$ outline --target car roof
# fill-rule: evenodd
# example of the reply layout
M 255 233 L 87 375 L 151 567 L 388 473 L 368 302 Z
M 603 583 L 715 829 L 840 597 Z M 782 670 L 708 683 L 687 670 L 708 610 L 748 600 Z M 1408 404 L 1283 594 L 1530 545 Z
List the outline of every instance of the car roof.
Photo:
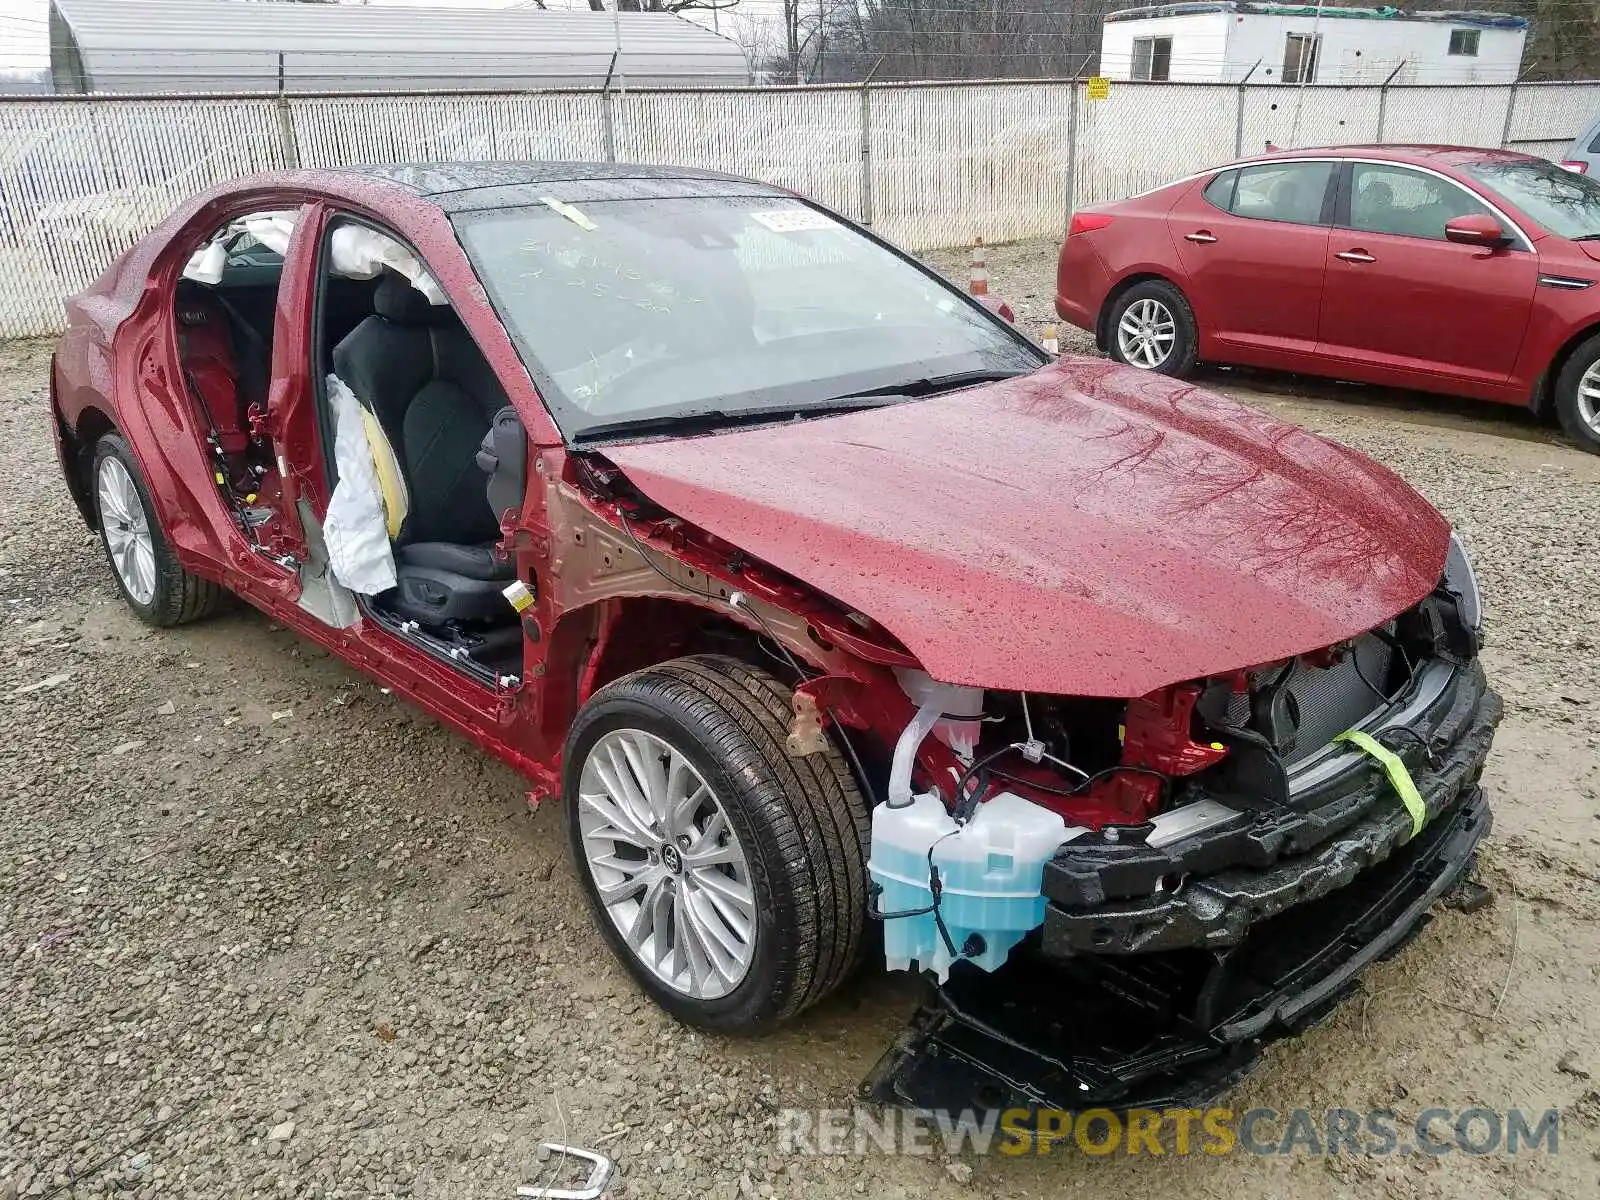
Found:
M 1533 156 L 1510 150 L 1452 145 L 1415 144 L 1350 144 L 1346 145 L 1268 151 L 1256 158 L 1237 160 L 1241 162 L 1257 161 L 1261 158 L 1278 159 L 1301 158 L 1364 158 L 1451 166 L 1488 160 L 1526 160 Z
M 790 196 L 786 190 L 727 173 L 696 168 L 624 163 L 570 161 L 529 161 L 525 162 L 447 162 L 336 168 L 330 173 L 380 179 L 405 188 L 448 213 L 534 205 L 547 197 L 568 203 L 692 196 Z

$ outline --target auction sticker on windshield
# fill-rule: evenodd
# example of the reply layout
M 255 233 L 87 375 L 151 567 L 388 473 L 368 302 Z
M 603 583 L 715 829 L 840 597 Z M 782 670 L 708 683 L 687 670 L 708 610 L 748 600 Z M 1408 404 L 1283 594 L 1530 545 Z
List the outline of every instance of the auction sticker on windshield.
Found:
M 831 229 L 835 224 L 825 213 L 809 208 L 797 207 L 795 208 L 773 209 L 750 212 L 751 218 L 772 231 L 782 233 Z

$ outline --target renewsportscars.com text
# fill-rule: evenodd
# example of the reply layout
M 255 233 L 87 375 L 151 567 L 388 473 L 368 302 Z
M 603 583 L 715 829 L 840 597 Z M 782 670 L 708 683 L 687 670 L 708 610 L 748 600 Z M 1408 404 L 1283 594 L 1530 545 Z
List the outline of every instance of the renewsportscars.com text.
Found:
M 1266 1156 L 1393 1155 L 1507 1155 L 1560 1152 L 1558 1110 L 1428 1108 L 1409 1119 L 1390 1109 L 1233 1109 L 1215 1107 L 1206 1109 L 1050 1110 L 963 1111 L 959 1113 L 902 1109 L 782 1109 L 776 1114 L 775 1129 L 779 1153 L 828 1155 L 903 1154 L 1035 1155 L 1078 1152 L 1089 1155 L 1225 1155 L 1241 1153 Z

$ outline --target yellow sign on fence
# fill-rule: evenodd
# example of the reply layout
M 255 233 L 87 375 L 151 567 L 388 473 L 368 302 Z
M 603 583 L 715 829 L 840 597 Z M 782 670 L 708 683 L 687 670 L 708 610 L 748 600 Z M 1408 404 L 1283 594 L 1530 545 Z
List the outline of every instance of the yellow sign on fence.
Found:
M 1110 81 L 1107 77 L 1099 76 L 1094 76 L 1087 79 L 1087 99 L 1092 100 L 1104 100 L 1109 97 Z

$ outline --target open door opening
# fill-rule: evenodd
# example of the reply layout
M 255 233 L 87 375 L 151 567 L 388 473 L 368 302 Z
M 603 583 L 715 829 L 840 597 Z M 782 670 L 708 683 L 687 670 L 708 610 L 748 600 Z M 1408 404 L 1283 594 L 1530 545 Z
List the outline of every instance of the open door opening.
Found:
M 379 624 L 491 686 L 522 674 L 524 629 L 504 590 L 517 580 L 516 563 L 502 548 L 501 514 L 521 510 L 526 484 L 526 436 L 493 370 L 425 267 L 398 238 L 348 217 L 331 223 L 324 243 L 312 374 L 320 385 L 322 438 L 332 493 L 322 531 L 333 575 L 356 596 L 363 611 Z M 351 284 L 360 287 L 366 311 L 350 312 Z
M 191 256 L 175 288 L 172 318 L 179 362 L 188 394 L 199 416 L 214 481 L 247 539 L 261 549 L 272 542 L 279 497 L 279 481 L 267 432 L 266 409 L 272 362 L 275 317 L 287 249 L 299 215 L 292 211 L 254 213 L 230 221 L 215 231 Z

